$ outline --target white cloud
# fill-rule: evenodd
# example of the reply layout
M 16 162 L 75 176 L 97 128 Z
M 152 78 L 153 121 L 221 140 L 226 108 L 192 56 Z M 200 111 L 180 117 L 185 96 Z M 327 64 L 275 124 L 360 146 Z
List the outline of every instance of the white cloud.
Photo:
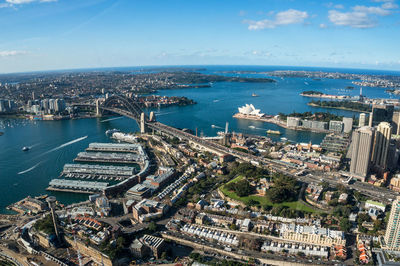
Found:
M 250 30 L 254 30 L 271 29 L 280 26 L 286 25 L 303 23 L 305 19 L 309 17 L 308 13 L 304 11 L 301 11 L 293 9 L 288 9 L 290 10 L 283 11 L 276 14 L 274 19 L 272 20 L 267 19 L 263 20 L 255 21 L 250 20 L 244 21 L 245 23 L 249 24 L 248 29 Z
M 330 10 L 328 13 L 328 17 L 330 21 L 336 25 L 341 26 L 349 26 L 355 28 L 370 28 L 376 26 L 376 24 L 368 15 L 368 14 L 361 12 L 341 12 L 334 10 Z
M 327 28 L 327 25 L 323 23 L 322 23 L 318 26 L 321 28 Z
M 379 6 L 371 6 L 357 5 L 352 7 L 352 11 L 346 12 L 342 12 L 335 10 L 330 10 L 328 13 L 328 17 L 331 22 L 336 25 L 341 26 L 347 26 L 355 28 L 369 28 L 374 27 L 378 24 L 376 18 L 380 16 L 386 16 L 391 14 L 393 12 L 389 9 L 394 9 L 398 7 L 392 0 L 376 0 L 373 2 L 383 2 L 383 4 Z
M 26 4 L 34 2 L 39 2 L 43 3 L 50 2 L 54 2 L 58 0 L 6 0 L 6 4 L 7 3 L 12 6 L 13 5 L 17 5 Z
M 342 9 L 345 7 L 341 4 L 337 4 L 337 5 L 332 6 L 337 9 Z
M 13 56 L 22 55 L 28 53 L 25 51 L 9 50 L 7 52 L 7 50 L 5 51 L 0 51 L 0 57 L 6 57 Z
M 382 8 L 389 9 L 394 9 L 398 8 L 398 5 L 390 1 L 391 2 L 386 2 L 382 4 Z
M 356 12 L 358 12 L 370 14 L 374 14 L 382 16 L 385 16 L 390 14 L 390 11 L 387 10 L 381 7 L 376 7 L 358 6 L 354 6 L 352 9 Z

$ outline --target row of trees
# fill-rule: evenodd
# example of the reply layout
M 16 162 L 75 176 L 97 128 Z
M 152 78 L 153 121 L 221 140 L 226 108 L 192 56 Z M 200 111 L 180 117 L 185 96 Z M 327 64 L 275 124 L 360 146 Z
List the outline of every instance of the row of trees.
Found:
M 312 100 L 309 104 L 315 105 L 319 107 L 339 108 L 345 108 L 360 111 L 366 112 L 370 112 L 372 111 L 372 107 L 368 104 L 366 104 L 358 102 L 348 101 L 349 100 L 343 101 L 328 101 Z
M 277 203 L 288 202 L 297 200 L 297 195 L 300 187 L 297 185 L 297 181 L 293 178 L 282 174 L 277 174 L 272 177 L 273 185 L 268 191 L 267 190 L 266 197 L 273 203 Z

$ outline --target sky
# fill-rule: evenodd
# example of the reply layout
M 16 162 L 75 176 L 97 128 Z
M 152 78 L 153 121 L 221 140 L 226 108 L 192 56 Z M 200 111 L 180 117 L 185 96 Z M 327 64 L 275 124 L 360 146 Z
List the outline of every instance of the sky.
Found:
M 160 65 L 269 65 L 334 67 L 400 70 L 400 10 L 398 0 L 351 0 L 337 1 L 307 0 L 89 0 L 0 0 L 0 73 L 82 68 Z

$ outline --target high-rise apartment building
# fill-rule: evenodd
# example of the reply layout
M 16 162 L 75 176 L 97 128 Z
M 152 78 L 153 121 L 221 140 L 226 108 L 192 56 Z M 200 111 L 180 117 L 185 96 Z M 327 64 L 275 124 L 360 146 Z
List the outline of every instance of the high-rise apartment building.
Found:
M 394 106 L 392 105 L 377 105 L 373 104 L 372 111 L 370 115 L 369 122 L 369 126 L 372 127 L 376 126 L 381 122 L 391 122 L 393 117 L 394 110 Z
M 366 120 L 366 115 L 365 113 L 361 113 L 359 116 L 359 127 L 361 127 L 365 126 Z
M 374 132 L 374 128 L 368 127 L 369 126 L 364 126 L 353 131 L 352 138 L 352 148 L 350 168 L 350 172 L 355 175 L 362 177 L 366 177 L 368 173 L 370 165 L 372 147 Z
M 400 133 L 400 111 L 399 113 L 398 111 L 393 113 L 392 123 L 391 123 L 393 128 L 392 129 L 392 134 L 397 135 L 399 135 Z
M 396 197 L 398 198 L 393 202 L 391 210 L 389 219 L 387 224 L 385 236 L 384 238 L 385 242 L 385 247 L 390 250 L 395 250 L 400 251 L 400 197 Z
M 373 166 L 377 167 L 382 170 L 387 168 L 387 159 L 389 148 L 390 141 L 391 137 L 392 126 L 387 122 L 381 122 L 377 127 L 374 138 L 372 157 L 372 162 Z
M 352 129 L 353 123 L 353 118 L 345 117 L 343 117 L 343 126 L 344 124 L 343 131 L 345 133 L 350 133 Z

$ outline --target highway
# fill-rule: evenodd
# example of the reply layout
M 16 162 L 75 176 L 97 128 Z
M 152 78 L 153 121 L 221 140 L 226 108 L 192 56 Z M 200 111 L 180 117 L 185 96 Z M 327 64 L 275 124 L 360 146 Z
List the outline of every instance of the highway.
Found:
M 238 151 L 208 140 L 206 140 L 191 134 L 159 122 L 154 122 L 146 121 L 147 128 L 160 132 L 163 132 L 181 139 L 191 141 L 221 154 L 229 154 L 244 161 L 254 163 L 261 167 L 265 167 L 272 171 L 284 174 L 295 178 L 303 182 L 312 183 L 319 183 L 324 180 L 328 182 L 331 186 L 335 186 L 341 184 L 349 188 L 354 189 L 368 196 L 383 202 L 389 203 L 397 197 L 400 194 L 386 188 L 376 187 L 370 184 L 357 181 L 352 184 L 347 184 L 338 179 L 336 179 L 323 175 L 317 175 L 297 176 L 294 174 L 302 169 L 291 166 L 282 162 L 256 156 Z M 128 109 L 133 111 L 128 111 L 120 108 L 100 106 L 101 109 L 122 115 L 135 120 L 140 126 L 140 118 L 141 110 L 135 103 L 129 103 Z M 82 106 L 95 108 L 95 105 L 91 105 L 83 104 Z

